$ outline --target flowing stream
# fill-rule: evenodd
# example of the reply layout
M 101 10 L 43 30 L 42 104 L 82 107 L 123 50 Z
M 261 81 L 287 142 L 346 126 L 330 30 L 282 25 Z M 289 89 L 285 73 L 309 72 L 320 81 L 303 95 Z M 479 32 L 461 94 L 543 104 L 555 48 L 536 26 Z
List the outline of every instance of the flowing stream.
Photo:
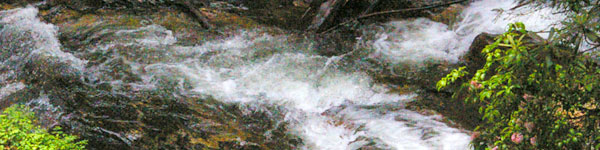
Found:
M 283 121 L 291 123 L 288 133 L 300 136 L 303 141 L 302 149 L 321 149 L 326 150 L 363 148 L 368 146 L 386 149 L 435 149 L 446 150 L 469 149 L 470 136 L 468 132 L 450 127 L 440 121 L 442 117 L 437 115 L 427 116 L 405 109 L 405 103 L 415 100 L 416 93 L 400 95 L 388 92 L 388 87 L 375 83 L 372 78 L 359 68 L 345 62 L 356 63 L 343 56 L 326 57 L 317 55 L 318 50 L 311 39 L 289 40 L 296 35 L 280 34 L 270 34 L 260 29 L 238 31 L 230 37 L 203 42 L 195 46 L 180 45 L 173 32 L 159 25 L 149 25 L 136 29 L 102 30 L 94 35 L 103 38 L 79 50 L 64 51 L 58 39 L 58 26 L 39 21 L 37 8 L 27 7 L 0 12 L 0 100 L 28 87 L 19 80 L 56 80 L 49 75 L 60 74 L 91 85 L 110 85 L 113 92 L 125 95 L 140 91 L 169 87 L 174 93 L 209 96 L 226 103 L 241 103 L 247 111 L 266 111 L 262 106 L 276 106 L 285 108 Z M 461 15 L 462 20 L 450 27 L 444 24 L 421 18 L 389 22 L 377 27 L 376 38 L 362 41 L 363 46 L 375 49 L 372 53 L 362 56 L 393 63 L 419 63 L 429 59 L 453 62 L 458 62 L 458 57 L 467 51 L 474 37 L 483 32 L 499 34 L 506 30 L 507 23 L 522 21 L 531 31 L 544 31 L 560 21 L 563 16 L 552 14 L 553 9 L 526 6 L 510 11 L 516 5 L 515 0 L 482 0 L 473 2 L 464 9 Z M 53 99 L 42 92 L 39 97 L 32 99 L 28 104 L 59 112 L 47 102 Z

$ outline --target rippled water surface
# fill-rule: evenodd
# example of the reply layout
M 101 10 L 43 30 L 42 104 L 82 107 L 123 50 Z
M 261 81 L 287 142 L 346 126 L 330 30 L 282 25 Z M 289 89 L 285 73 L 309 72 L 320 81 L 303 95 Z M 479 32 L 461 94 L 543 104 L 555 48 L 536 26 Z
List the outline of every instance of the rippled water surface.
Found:
M 347 65 L 344 56 L 319 56 L 312 40 L 289 40 L 296 35 L 280 34 L 270 34 L 259 29 L 237 31 L 231 36 L 222 39 L 202 42 L 195 46 L 181 45 L 173 32 L 159 25 L 148 25 L 134 29 L 111 29 L 101 30 L 94 34 L 100 39 L 77 50 L 65 50 L 58 39 L 58 26 L 39 21 L 37 8 L 28 7 L 0 12 L 0 100 L 27 87 L 21 80 L 34 80 L 41 82 L 56 80 L 53 76 L 58 74 L 93 86 L 110 85 L 114 94 L 131 95 L 136 92 L 168 87 L 174 93 L 186 95 L 201 95 L 213 97 L 220 102 L 242 104 L 247 111 L 262 111 L 260 106 L 277 106 L 285 109 L 283 121 L 291 124 L 288 133 L 300 136 L 304 143 L 302 149 L 353 149 L 370 146 L 387 149 L 441 149 L 446 150 L 469 149 L 470 137 L 467 132 L 452 128 L 441 122 L 441 116 L 427 116 L 405 109 L 405 103 L 415 100 L 416 93 L 400 95 L 389 92 L 387 87 L 374 82 L 372 78 L 354 65 Z M 552 16 L 553 10 L 546 8 L 524 8 L 509 10 L 516 5 L 514 0 L 480 0 L 468 5 L 461 15 L 462 20 L 452 27 L 424 18 L 389 22 L 379 27 L 377 38 L 366 42 L 368 47 L 376 50 L 371 54 L 362 56 L 395 63 L 417 63 L 429 59 L 455 62 L 468 48 L 474 37 L 482 32 L 503 33 L 508 22 L 523 21 L 531 31 L 546 30 L 563 16 Z M 27 104 L 56 112 L 61 112 L 49 103 L 53 98 L 42 92 Z M 60 114 L 47 114 L 53 118 Z

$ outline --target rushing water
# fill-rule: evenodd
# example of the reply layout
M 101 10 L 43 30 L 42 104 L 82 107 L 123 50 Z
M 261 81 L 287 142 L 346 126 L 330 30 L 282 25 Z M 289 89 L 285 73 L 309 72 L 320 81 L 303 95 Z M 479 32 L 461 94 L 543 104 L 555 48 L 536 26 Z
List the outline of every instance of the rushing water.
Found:
M 523 22 L 528 30 L 533 31 L 549 31 L 552 27 L 556 27 L 566 17 L 555 9 L 547 7 L 539 7 L 528 5 L 513 10 L 513 8 L 518 5 L 515 0 L 479 0 L 471 3 L 464 9 L 460 16 L 461 20 L 457 23 L 450 27 L 444 24 L 432 21 L 426 18 L 421 18 L 413 20 L 397 21 L 390 22 L 384 25 L 382 31 L 377 34 L 378 38 L 373 41 L 373 46 L 380 53 L 384 55 L 387 60 L 398 63 L 403 62 L 419 62 L 430 59 L 457 62 L 459 56 L 466 52 L 474 38 L 481 33 L 485 32 L 493 34 L 499 34 L 505 32 L 508 28 L 508 23 Z M 547 37 L 547 33 L 541 33 L 540 36 Z
M 446 150 L 469 149 L 470 138 L 467 133 L 450 127 L 439 121 L 441 116 L 427 116 L 405 109 L 404 104 L 414 100 L 415 94 L 398 95 L 389 93 L 387 87 L 375 83 L 368 75 L 352 65 L 343 65 L 341 56 L 327 57 L 317 55 L 313 40 L 292 41 L 290 35 L 278 35 L 266 34 L 259 29 L 239 32 L 225 39 L 208 41 L 195 46 L 178 45 L 178 39 L 173 36 L 173 32 L 158 25 L 150 25 L 135 29 L 103 30 L 95 36 L 104 35 L 102 39 L 79 50 L 67 52 L 62 49 L 57 37 L 57 27 L 40 21 L 36 16 L 39 11 L 35 8 L 21 8 L 0 12 L 0 51 L 0 100 L 26 87 L 19 79 L 53 80 L 49 74 L 62 74 L 93 85 L 110 84 L 113 88 L 112 92 L 124 94 L 170 86 L 175 92 L 193 95 L 206 95 L 228 103 L 239 103 L 248 106 L 249 111 L 254 111 L 253 106 L 266 105 L 280 106 L 286 109 L 284 121 L 291 123 L 290 133 L 301 137 L 304 141 L 303 149 L 354 149 L 369 146 L 387 149 L 442 149 Z M 457 62 L 459 56 L 465 52 L 475 36 L 482 32 L 499 33 L 504 31 L 508 22 L 523 21 L 531 31 L 546 30 L 563 16 L 551 15 L 552 8 L 535 8 L 527 6 L 516 10 L 509 10 L 516 5 L 514 0 L 483 0 L 471 3 L 461 14 L 462 21 L 452 27 L 423 18 L 386 23 L 377 34 L 377 38 L 367 43 L 377 51 L 366 57 L 381 56 L 376 59 L 395 63 L 418 62 L 429 59 Z M 43 93 L 28 104 L 56 111 L 49 103 L 50 98 Z M 19 77 L 31 75 L 31 66 L 40 68 L 33 77 Z M 102 58 L 89 57 L 100 54 Z M 115 71 L 120 69 L 127 73 Z

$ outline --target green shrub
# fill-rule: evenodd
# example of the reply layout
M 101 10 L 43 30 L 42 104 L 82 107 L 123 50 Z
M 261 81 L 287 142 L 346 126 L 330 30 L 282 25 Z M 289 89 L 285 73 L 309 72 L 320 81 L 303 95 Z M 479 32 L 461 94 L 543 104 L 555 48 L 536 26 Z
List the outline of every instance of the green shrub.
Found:
M 510 24 L 507 32 L 497 37 L 497 41 L 483 49 L 482 54 L 486 60 L 484 67 L 474 72 L 468 73 L 463 66 L 453 71 L 437 83 L 438 90 L 457 82 L 462 82 L 459 89 L 455 90 L 455 98 L 462 98 L 466 101 L 481 106 L 479 110 L 484 122 L 475 129 L 472 144 L 475 149 L 600 149 L 600 56 L 597 50 L 600 46 L 600 1 L 582 0 L 570 0 L 568 1 L 551 1 L 552 6 L 562 9 L 564 14 L 568 16 L 562 23 L 563 27 L 549 30 L 549 38 L 538 43 L 530 42 L 524 39 L 534 33 L 527 31 L 522 23 Z M 546 4 L 547 0 L 529 0 Z M 586 43 L 589 47 L 582 48 L 582 43 Z
M 20 105 L 16 105 L 5 109 L 0 115 L 0 149 L 9 148 L 7 149 L 30 150 L 62 150 L 81 149 L 85 149 L 86 141 L 77 141 L 77 137 L 75 136 L 62 133 L 59 128 L 55 128 L 56 130 L 50 133 L 44 129 L 37 125 L 35 126 L 34 113 L 30 112 L 28 108 Z

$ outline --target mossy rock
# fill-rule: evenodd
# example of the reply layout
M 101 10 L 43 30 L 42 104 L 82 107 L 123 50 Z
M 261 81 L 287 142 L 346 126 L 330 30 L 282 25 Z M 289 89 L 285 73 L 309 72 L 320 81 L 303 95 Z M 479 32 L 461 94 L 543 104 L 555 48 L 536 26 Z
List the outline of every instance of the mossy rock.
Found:
M 10 4 L 6 3 L 4 3 L 0 2 L 0 11 L 12 9 L 14 8 L 14 6 Z
M 233 26 L 237 28 L 243 29 L 247 29 L 258 28 L 259 24 L 255 21 L 249 18 L 232 13 L 211 9 L 204 9 L 203 13 L 204 12 L 211 15 L 208 15 L 211 23 L 217 26 Z
M 454 4 L 444 9 L 442 12 L 433 14 L 428 17 L 429 18 L 434 21 L 443 23 L 447 25 L 451 30 L 456 23 L 461 21 L 460 15 L 465 8 L 463 5 L 459 4 Z

